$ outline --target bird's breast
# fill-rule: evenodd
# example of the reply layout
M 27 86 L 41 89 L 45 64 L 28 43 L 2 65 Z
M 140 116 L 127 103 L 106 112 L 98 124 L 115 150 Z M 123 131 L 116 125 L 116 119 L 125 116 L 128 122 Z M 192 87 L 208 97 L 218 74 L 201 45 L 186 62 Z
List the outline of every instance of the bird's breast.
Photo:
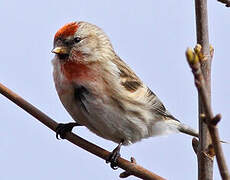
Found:
M 63 62 L 65 63 L 61 64 L 61 71 L 66 78 L 67 79 L 70 81 L 78 79 L 84 79 L 82 80 L 93 79 L 95 77 L 94 74 L 91 69 L 87 65 L 80 63 L 69 61 L 67 62 Z

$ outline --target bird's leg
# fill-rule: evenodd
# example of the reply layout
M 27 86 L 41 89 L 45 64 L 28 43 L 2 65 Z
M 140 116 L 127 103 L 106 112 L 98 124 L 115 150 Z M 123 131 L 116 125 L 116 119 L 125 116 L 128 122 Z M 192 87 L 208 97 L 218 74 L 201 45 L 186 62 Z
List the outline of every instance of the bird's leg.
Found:
M 81 125 L 75 122 L 73 122 L 69 123 L 63 124 L 65 123 L 59 123 L 57 127 L 56 128 L 56 137 L 58 140 L 60 136 L 63 140 L 64 139 L 67 132 L 71 132 L 73 128 L 73 127 L 77 126 L 81 126 Z
M 108 162 L 112 163 L 110 164 L 111 168 L 115 170 L 118 169 L 117 164 L 117 160 L 120 156 L 120 150 L 123 143 L 123 141 L 121 141 L 118 146 L 114 149 L 106 161 L 106 163 L 110 163 Z

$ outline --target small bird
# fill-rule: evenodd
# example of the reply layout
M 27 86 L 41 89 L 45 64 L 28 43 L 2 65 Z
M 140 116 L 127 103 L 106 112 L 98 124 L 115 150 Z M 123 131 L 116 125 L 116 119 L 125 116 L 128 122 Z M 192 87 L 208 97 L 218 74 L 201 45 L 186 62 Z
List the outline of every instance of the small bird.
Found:
M 123 145 L 128 145 L 139 141 L 144 138 L 177 132 L 181 132 L 193 136 L 198 136 L 197 131 L 182 123 L 172 115 L 168 111 L 156 95 L 146 86 L 126 63 L 120 59 L 114 50 L 108 37 L 100 28 L 95 25 L 85 22 L 72 22 L 65 25 L 58 30 L 54 37 L 54 47 L 52 51 L 56 55 L 52 61 L 54 69 L 53 74 L 56 89 L 59 97 L 62 103 L 75 122 L 64 124 L 60 123 L 57 128 L 56 133 L 56 137 L 60 136 L 61 138 L 65 137 L 66 132 L 71 131 L 74 126 L 84 126 L 97 135 L 114 142 L 119 144 L 113 151 L 108 159 L 113 169 L 117 168 L 117 160 L 120 155 L 120 147 Z

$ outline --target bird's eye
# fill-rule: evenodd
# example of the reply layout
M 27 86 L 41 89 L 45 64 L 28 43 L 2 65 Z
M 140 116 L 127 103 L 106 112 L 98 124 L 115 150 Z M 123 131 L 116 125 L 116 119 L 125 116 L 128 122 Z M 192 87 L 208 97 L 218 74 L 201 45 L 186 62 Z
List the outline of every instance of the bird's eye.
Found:
M 81 40 L 81 38 L 79 37 L 75 37 L 74 40 L 75 43 L 79 43 Z

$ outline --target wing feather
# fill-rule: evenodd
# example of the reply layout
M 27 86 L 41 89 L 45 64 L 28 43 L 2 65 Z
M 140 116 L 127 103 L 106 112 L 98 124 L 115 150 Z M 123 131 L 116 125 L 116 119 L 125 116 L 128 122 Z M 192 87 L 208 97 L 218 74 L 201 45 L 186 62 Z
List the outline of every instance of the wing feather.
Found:
M 131 70 L 127 64 L 118 57 L 116 58 L 115 58 L 113 62 L 115 63 L 120 71 L 121 83 L 121 84 L 128 92 L 126 93 L 131 95 L 129 96 L 133 97 L 132 101 L 136 104 L 142 105 L 141 104 L 149 106 L 153 113 L 156 113 L 163 116 L 167 119 L 172 119 L 178 121 L 175 117 L 170 114 L 165 107 L 158 97 L 146 86 L 145 86 L 135 73 Z M 139 98 L 136 96 L 140 96 L 145 98 Z M 138 98 L 138 103 L 137 101 Z

